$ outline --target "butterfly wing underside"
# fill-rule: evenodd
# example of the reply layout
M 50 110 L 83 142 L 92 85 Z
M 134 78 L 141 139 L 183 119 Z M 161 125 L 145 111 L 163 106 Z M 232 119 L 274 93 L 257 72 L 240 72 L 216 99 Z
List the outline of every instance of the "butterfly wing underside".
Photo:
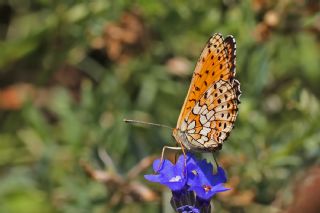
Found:
M 240 94 L 240 83 L 235 79 L 236 67 L 236 44 L 235 40 L 232 36 L 228 36 L 224 39 L 221 34 L 214 34 L 209 40 L 202 52 L 197 63 L 192 79 L 188 93 L 183 105 L 177 124 L 177 126 L 173 133 L 178 143 L 189 149 L 197 151 L 209 152 L 217 150 L 221 148 L 223 142 L 228 136 L 234 125 L 237 114 Z

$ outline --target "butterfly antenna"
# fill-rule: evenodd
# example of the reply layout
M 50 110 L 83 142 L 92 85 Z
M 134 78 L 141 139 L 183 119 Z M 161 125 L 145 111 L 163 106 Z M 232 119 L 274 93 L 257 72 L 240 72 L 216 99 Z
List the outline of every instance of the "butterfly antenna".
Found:
M 171 127 L 166 125 L 154 123 L 141 121 L 136 120 L 124 119 L 123 120 L 124 122 L 129 123 L 139 124 L 148 125 L 156 126 L 166 128 L 168 128 L 172 130 L 175 129 Z

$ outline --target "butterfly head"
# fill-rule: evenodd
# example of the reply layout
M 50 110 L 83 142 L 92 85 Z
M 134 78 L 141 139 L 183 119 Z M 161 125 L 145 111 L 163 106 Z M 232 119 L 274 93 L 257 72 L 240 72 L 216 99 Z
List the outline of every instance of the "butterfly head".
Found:
M 184 147 L 188 150 L 192 149 L 191 148 L 189 145 L 186 134 L 184 134 L 186 133 L 177 128 L 174 128 L 173 131 L 172 135 L 176 141 L 179 145 Z

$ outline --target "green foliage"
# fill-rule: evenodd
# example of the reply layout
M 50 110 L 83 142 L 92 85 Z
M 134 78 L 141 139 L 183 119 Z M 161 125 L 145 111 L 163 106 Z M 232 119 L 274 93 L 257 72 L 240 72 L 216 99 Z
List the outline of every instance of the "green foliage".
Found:
M 232 162 L 225 165 L 230 179 L 239 178 L 240 183 L 233 185 L 236 194 L 229 195 L 231 200 L 245 191 L 250 191 L 255 197 L 246 203 L 234 203 L 223 198 L 214 201 L 216 208 L 223 212 L 237 211 L 244 208 L 251 212 L 264 211 L 269 212 L 278 206 L 271 206 L 281 195 L 285 196 L 294 183 L 294 176 L 300 171 L 319 163 L 320 144 L 319 71 L 320 64 L 319 33 L 319 11 L 311 10 L 307 1 L 297 5 L 267 1 L 266 5 L 259 5 L 259 1 L 133 1 L 55 1 L 37 0 L 33 1 L 7 1 L 0 3 L 3 19 L 0 24 L 0 72 L 1 76 L 0 91 L 0 212 L 159 212 L 168 209 L 159 202 L 136 201 L 125 199 L 114 205 L 110 204 L 116 191 L 126 190 L 126 186 L 113 189 L 111 184 L 105 187 L 88 176 L 81 164 L 85 162 L 110 174 L 119 174 L 123 177 L 144 157 L 155 154 L 160 155 L 163 145 L 174 145 L 170 130 L 165 129 L 136 127 L 125 124 L 122 119 L 127 118 L 166 124 L 174 127 L 187 91 L 193 69 L 202 48 L 209 37 L 215 32 L 234 35 L 237 41 L 237 77 L 241 83 L 242 94 L 239 115 L 231 135 L 219 155 L 218 160 Z M 120 42 L 120 56 L 110 51 L 122 35 L 129 40 L 131 32 L 139 38 L 132 43 Z M 180 58 L 186 67 L 181 73 L 169 66 L 169 60 Z M 104 149 L 114 163 L 106 165 L 98 153 Z M 115 38 L 106 36 L 111 28 L 128 30 L 118 34 L 113 30 Z M 143 171 L 135 180 L 151 187 L 143 178 L 142 174 L 149 172 Z M 15 92 L 16 96 L 4 96 L 8 90 Z M 136 21 L 132 28 L 128 27 L 130 20 Z M 7 105 L 13 101 L 18 101 L 18 106 Z M 122 18 L 129 14 L 129 19 Z

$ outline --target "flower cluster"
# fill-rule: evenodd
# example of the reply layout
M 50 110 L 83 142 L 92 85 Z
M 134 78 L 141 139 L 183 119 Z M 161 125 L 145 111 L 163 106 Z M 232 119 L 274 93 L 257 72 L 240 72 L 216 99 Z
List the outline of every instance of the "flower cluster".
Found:
M 188 153 L 186 157 L 182 154 L 178 159 L 175 165 L 168 160 L 164 159 L 161 163 L 159 159 L 154 161 L 153 168 L 156 174 L 149 175 L 145 175 L 146 179 L 152 182 L 157 182 L 170 188 L 172 192 L 171 204 L 177 212 L 211 212 L 210 200 L 216 193 L 225 191 L 230 189 L 224 187 L 223 183 L 227 181 L 224 170 L 218 165 L 216 174 L 213 171 L 213 166 L 205 160 L 198 161 L 194 156 Z

